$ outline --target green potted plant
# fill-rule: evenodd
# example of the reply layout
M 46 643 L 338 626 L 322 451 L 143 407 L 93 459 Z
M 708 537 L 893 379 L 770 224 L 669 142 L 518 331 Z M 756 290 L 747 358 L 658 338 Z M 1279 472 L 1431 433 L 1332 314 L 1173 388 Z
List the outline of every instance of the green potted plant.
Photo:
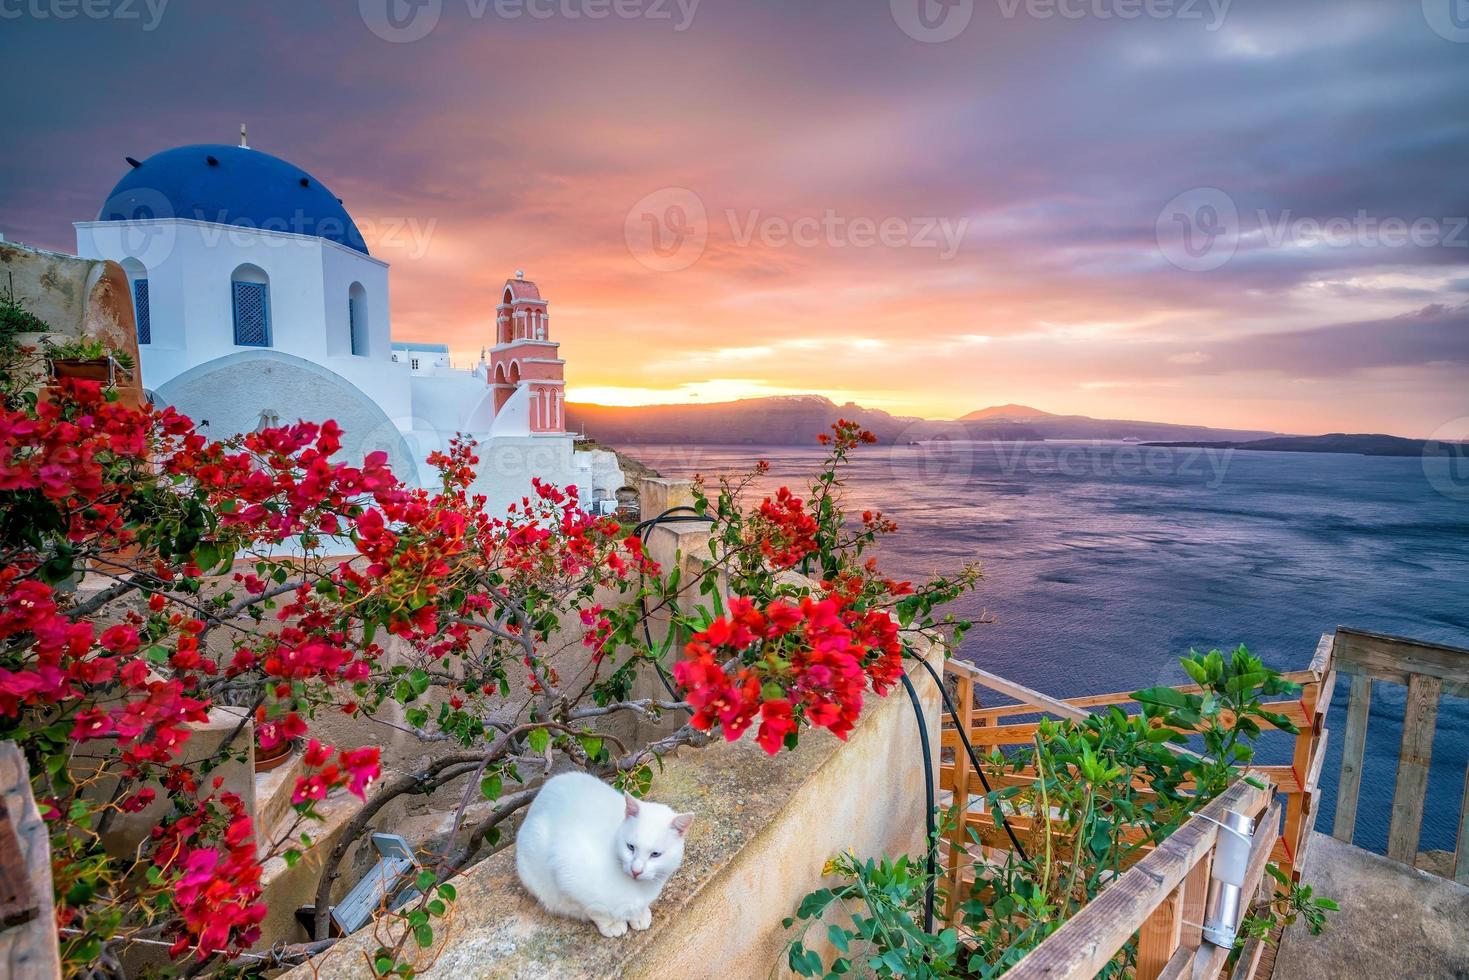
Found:
M 133 360 L 129 354 L 111 349 L 96 338 L 76 337 L 59 344 L 48 340 L 43 341 L 48 373 L 52 379 L 71 378 L 103 382 L 110 387 L 115 386 L 119 375 L 126 381 L 132 381 Z

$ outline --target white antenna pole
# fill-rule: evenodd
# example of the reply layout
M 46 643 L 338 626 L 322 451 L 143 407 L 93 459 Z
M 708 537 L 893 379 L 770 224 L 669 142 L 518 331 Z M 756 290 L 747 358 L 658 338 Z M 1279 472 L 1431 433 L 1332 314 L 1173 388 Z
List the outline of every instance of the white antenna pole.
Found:
M 242 122 L 240 126 L 240 139 L 239 146 L 242 148 L 249 148 L 249 145 L 247 141 L 247 128 L 246 123 Z

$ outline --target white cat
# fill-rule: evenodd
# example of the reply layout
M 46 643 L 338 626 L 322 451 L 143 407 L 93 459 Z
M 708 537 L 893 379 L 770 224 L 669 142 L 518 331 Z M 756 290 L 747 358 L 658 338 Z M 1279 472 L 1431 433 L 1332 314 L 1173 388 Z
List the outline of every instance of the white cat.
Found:
M 651 906 L 683 861 L 685 836 L 695 814 L 677 813 L 665 805 L 639 800 L 618 792 L 591 775 L 573 771 L 549 779 L 531 805 L 516 839 L 516 862 L 519 879 L 550 913 L 593 922 L 605 937 L 618 937 L 631 928 L 643 931 L 651 925 Z

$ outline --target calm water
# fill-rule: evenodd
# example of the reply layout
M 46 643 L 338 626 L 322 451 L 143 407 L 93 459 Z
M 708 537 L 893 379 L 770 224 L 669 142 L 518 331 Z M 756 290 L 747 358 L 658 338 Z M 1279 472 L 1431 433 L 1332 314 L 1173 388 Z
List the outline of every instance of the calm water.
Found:
M 882 550 L 886 567 L 912 578 L 978 559 L 986 576 L 980 593 L 959 603 L 956 613 L 971 619 L 986 611 L 995 621 L 968 634 L 961 656 L 1052 695 L 1067 696 L 1187 682 L 1176 658 L 1190 648 L 1230 648 L 1242 642 L 1279 670 L 1305 668 L 1321 634 L 1341 624 L 1469 648 L 1469 494 L 1445 495 L 1449 461 L 1314 454 L 1206 452 L 1091 443 L 962 444 L 869 448 L 858 453 L 847 483 L 849 509 L 881 509 L 901 525 Z M 1469 702 L 1446 698 L 1441 705 L 1421 847 L 1452 850 L 1469 751 Z M 628 451 L 668 476 L 745 472 L 757 458 L 772 463 L 766 486 L 800 485 L 821 459 L 819 451 L 778 447 L 643 446 Z M 1387 688 L 1374 696 L 1356 842 L 1380 851 L 1385 844 L 1403 704 L 1402 690 Z M 1333 703 L 1318 829 L 1329 831 L 1333 818 L 1346 700 L 1344 681 Z M 1267 745 L 1267 762 L 1287 761 L 1285 745 Z M 1431 482 L 1423 466 L 1443 467 Z

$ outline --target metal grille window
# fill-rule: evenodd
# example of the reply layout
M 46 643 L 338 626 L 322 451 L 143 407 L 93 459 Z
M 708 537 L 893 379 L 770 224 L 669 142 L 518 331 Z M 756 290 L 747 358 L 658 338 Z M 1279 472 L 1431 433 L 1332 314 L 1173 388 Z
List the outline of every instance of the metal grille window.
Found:
M 269 301 L 267 284 L 242 281 L 233 281 L 234 341 L 237 345 L 263 347 L 270 346 Z
M 147 278 L 139 278 L 133 282 L 133 294 L 137 336 L 138 344 L 151 344 L 151 327 L 149 297 L 149 283 Z

